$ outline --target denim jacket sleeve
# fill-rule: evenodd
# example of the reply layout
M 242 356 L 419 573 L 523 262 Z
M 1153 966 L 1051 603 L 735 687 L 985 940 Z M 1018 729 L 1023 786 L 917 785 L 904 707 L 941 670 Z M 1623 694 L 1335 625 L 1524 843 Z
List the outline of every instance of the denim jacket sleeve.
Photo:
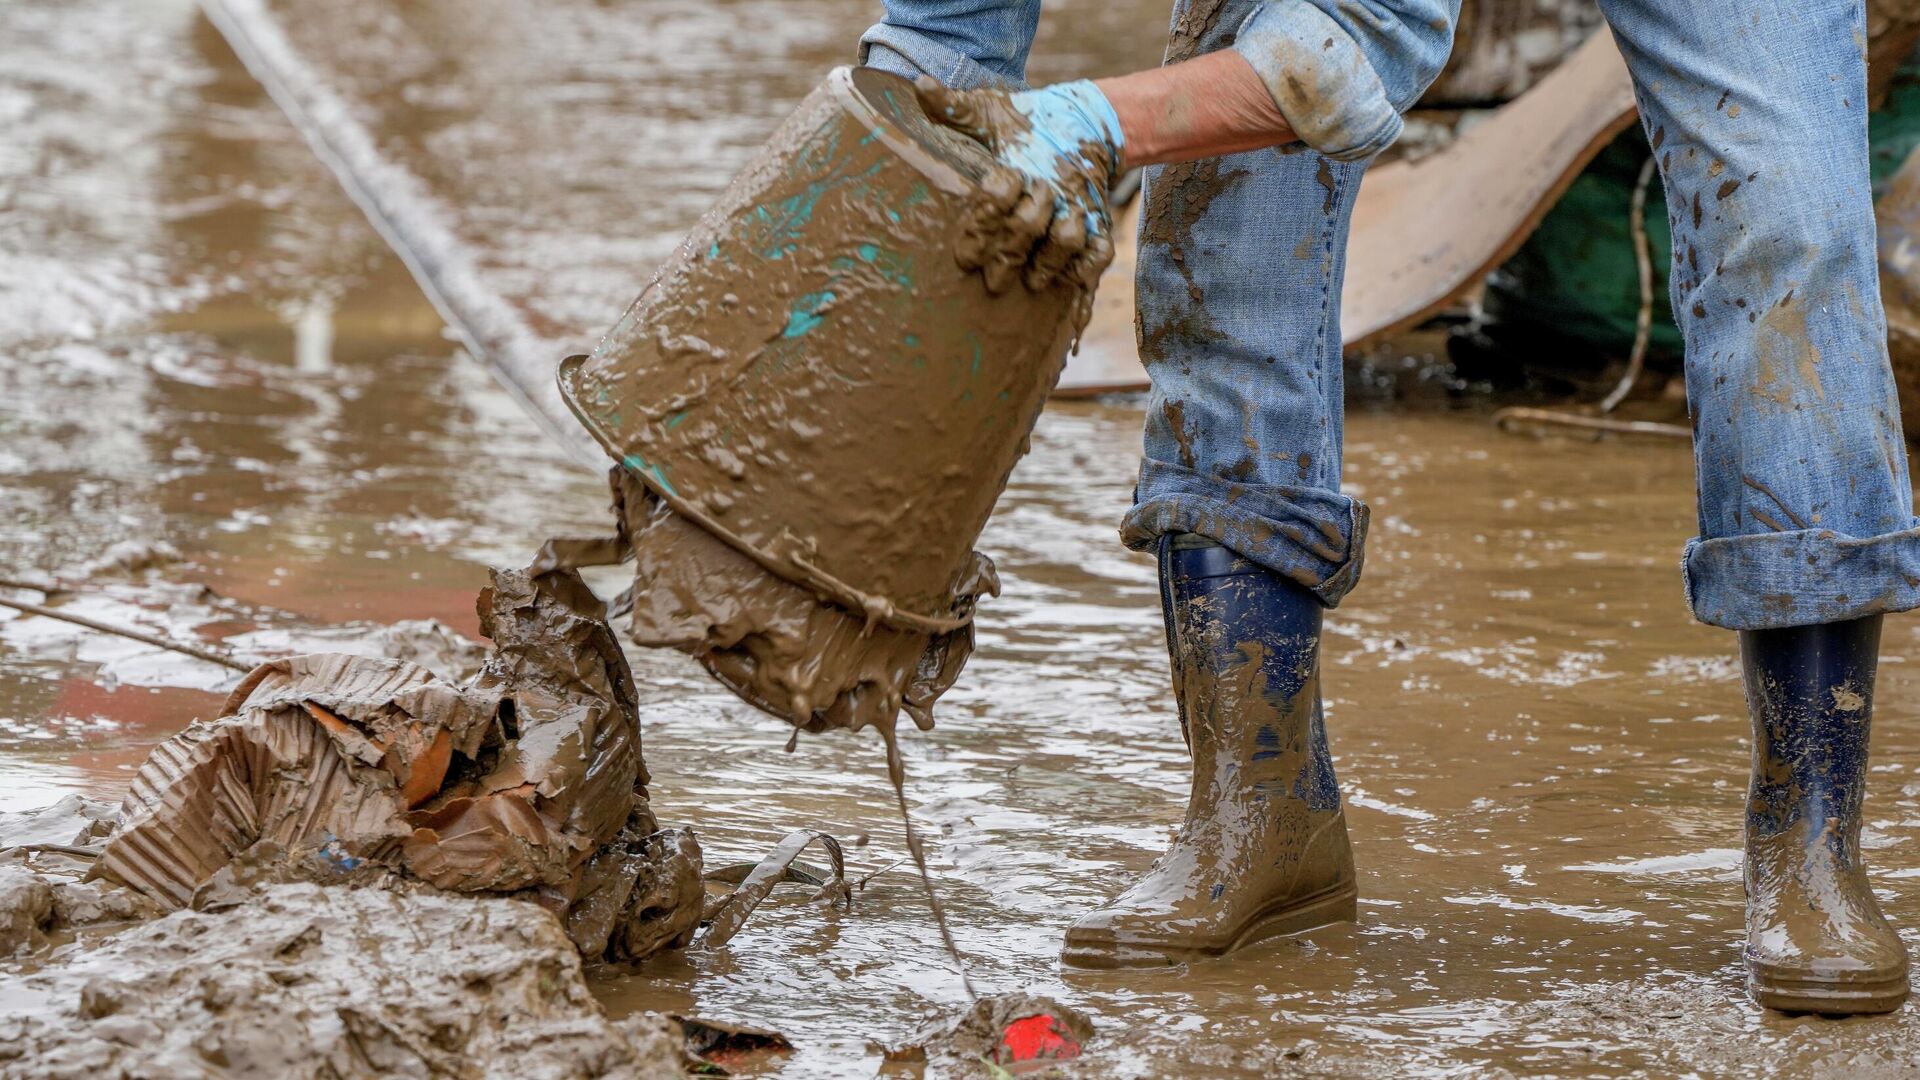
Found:
M 969 89 L 991 85 L 1024 90 L 1026 63 L 1040 17 L 1041 0 L 886 0 L 884 17 L 860 38 L 860 63 L 911 77 L 925 72 L 952 88 Z
M 1330 158 L 1346 161 L 1364 159 L 1380 152 L 1397 138 L 1403 125 L 1401 116 L 1439 75 L 1450 53 L 1461 0 L 1266 0 L 1242 22 L 1233 47 L 1253 65 L 1301 141 Z

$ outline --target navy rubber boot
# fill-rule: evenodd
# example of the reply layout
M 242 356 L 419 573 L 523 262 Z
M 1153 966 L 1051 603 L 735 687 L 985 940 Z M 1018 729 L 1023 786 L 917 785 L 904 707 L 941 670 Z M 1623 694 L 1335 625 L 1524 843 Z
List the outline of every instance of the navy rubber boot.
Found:
M 1193 786 L 1183 826 L 1169 849 L 1142 878 L 1113 901 L 1077 921 L 1067 932 L 1062 958 L 1071 965 L 1103 968 L 1162 965 L 1221 955 L 1257 940 L 1355 918 L 1356 886 L 1350 846 L 1323 725 L 1318 674 L 1322 606 L 1307 589 L 1200 536 L 1182 534 L 1161 539 L 1160 573 L 1174 690 L 1194 764 Z
M 1799 628 L 1740 633 L 1747 699 L 1754 726 L 1753 771 L 1747 806 L 1745 880 L 1747 897 L 1745 954 L 1751 996 L 1762 1006 L 1792 1012 L 1839 1014 L 1885 1012 L 1898 1008 L 1908 995 L 1908 962 L 1904 944 L 1882 914 L 1868 882 L 1859 844 L 1881 618 L 1874 616 L 1853 621 Z

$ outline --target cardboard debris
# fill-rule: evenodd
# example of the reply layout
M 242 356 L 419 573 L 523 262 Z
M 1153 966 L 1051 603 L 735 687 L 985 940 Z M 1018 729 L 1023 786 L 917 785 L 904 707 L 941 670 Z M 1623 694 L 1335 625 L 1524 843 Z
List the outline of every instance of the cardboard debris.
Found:
M 492 703 L 469 702 L 423 669 L 400 662 L 321 654 L 262 665 L 237 688 L 215 720 L 197 723 L 156 747 L 130 784 L 122 810 L 123 820 L 90 875 L 130 886 L 170 909 L 188 905 L 199 886 L 252 845 L 266 839 L 298 854 L 352 869 L 362 860 L 397 862 L 400 841 L 409 834 L 395 776 L 381 768 L 381 745 L 355 725 L 376 717 L 384 729 L 407 723 L 414 717 L 441 726 L 485 724 Z M 326 727 L 305 709 L 305 695 L 322 696 L 321 710 L 336 726 Z M 441 706 L 429 720 L 428 698 Z M 409 714 L 402 698 L 419 711 Z
M 470 688 L 499 698 L 495 747 L 453 774 L 432 801 L 410 814 L 406 856 L 411 872 L 444 889 L 506 891 L 538 884 L 565 885 L 588 856 L 627 826 L 632 811 L 649 832 L 656 827 L 646 801 L 635 688 L 623 652 L 604 618 L 604 606 L 571 570 L 532 577 L 523 571 L 495 572 L 493 586 L 482 593 L 479 605 L 482 631 L 495 646 Z
M 282 876 L 332 880 L 397 872 L 445 890 L 499 892 L 539 889 L 550 904 L 563 908 L 581 894 L 598 910 L 583 948 L 635 960 L 655 948 L 682 945 L 700 911 L 699 849 L 690 834 L 660 834 L 647 801 L 635 688 L 623 654 L 593 595 L 574 572 L 495 571 L 479 602 L 480 625 L 494 645 L 475 678 L 459 686 L 407 661 L 334 654 L 298 656 L 262 665 L 242 680 L 214 720 L 201 721 L 157 747 L 132 781 L 116 828 L 89 877 L 129 886 L 169 909 L 213 902 L 203 891 L 216 882 L 224 904 L 264 877 L 251 867 L 237 881 L 230 865 L 271 862 Z

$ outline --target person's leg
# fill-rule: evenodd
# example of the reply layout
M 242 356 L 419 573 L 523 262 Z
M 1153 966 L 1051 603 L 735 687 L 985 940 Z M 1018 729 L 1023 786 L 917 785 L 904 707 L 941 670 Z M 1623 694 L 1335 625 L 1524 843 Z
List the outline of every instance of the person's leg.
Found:
M 1874 1011 L 1896 1007 L 1906 994 L 1905 951 L 1878 911 L 1859 862 L 1859 812 L 1879 615 L 1920 606 L 1920 549 L 1877 283 L 1875 227 L 1868 175 L 1863 8 L 1854 0 L 1740 0 L 1707 6 L 1682 0 L 1601 0 L 1634 77 L 1642 115 L 1666 190 L 1674 241 L 1672 297 L 1684 340 L 1699 489 L 1700 537 L 1688 544 L 1684 569 L 1688 602 L 1701 621 L 1739 631 L 1757 743 L 1748 819 L 1748 959 L 1751 991 L 1761 1004 L 1816 1011 Z
M 1068 932 L 1062 958 L 1089 967 L 1174 962 L 1353 915 L 1354 876 L 1339 796 L 1320 723 L 1318 661 L 1320 611 L 1339 602 L 1358 577 L 1367 510 L 1340 492 L 1342 377 L 1338 309 L 1348 221 L 1365 164 L 1344 164 L 1296 147 L 1148 169 L 1137 272 L 1139 344 L 1153 384 L 1136 502 L 1122 526 L 1129 547 L 1158 551 L 1176 697 L 1194 756 L 1195 779 L 1184 826 L 1169 853 L 1118 899 L 1080 919 Z M 1182 0 L 1176 7 L 1169 63 L 1225 47 L 1253 0 Z
M 1870 616 L 1841 623 L 1740 633 L 1748 703 L 1754 724 L 1753 766 L 1747 811 L 1746 870 L 1749 983 L 1759 1003 L 1787 1011 L 1840 1013 L 1888 1011 L 1899 1006 L 1909 991 L 1905 947 L 1876 904 L 1861 856 L 1860 831 L 1881 616 Z
M 859 63 L 909 77 L 927 74 L 953 89 L 972 89 L 984 86 L 1025 87 L 1025 68 L 1041 10 L 1041 0 L 886 0 L 883 18 L 861 37 Z
M 1157 966 L 1222 954 L 1263 938 L 1354 918 L 1357 893 L 1351 850 L 1322 718 L 1318 662 L 1322 605 L 1309 591 L 1200 534 L 1161 536 L 1159 562 L 1170 659 L 1181 721 L 1193 759 L 1193 787 L 1184 821 L 1170 849 L 1151 870 L 1112 902 L 1076 921 L 1066 934 L 1062 960 L 1086 967 Z
M 1347 231 L 1366 162 L 1336 162 L 1297 145 L 1183 164 L 1149 167 L 1146 174 L 1137 266 L 1137 334 L 1141 358 L 1152 381 L 1140 478 L 1121 536 L 1135 550 L 1155 550 L 1162 535 L 1193 533 L 1207 536 L 1302 586 L 1332 608 L 1357 581 L 1367 520 L 1366 507 L 1340 492 L 1343 394 L 1339 315 Z M 1179 0 L 1168 63 L 1225 47 L 1255 0 Z

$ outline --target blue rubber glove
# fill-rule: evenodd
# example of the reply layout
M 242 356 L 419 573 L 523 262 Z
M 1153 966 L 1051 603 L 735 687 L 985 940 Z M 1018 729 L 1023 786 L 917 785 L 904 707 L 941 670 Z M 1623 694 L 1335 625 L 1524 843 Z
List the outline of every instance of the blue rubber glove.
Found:
M 1108 195 L 1118 176 L 1123 138 L 1119 120 L 1107 98 L 1092 82 L 1081 80 L 1018 93 L 1001 89 L 949 90 L 924 75 L 915 84 L 924 111 L 932 118 L 983 143 L 998 163 L 981 181 L 981 199 L 956 252 L 963 268 L 982 270 L 990 293 L 1001 293 L 1017 279 L 1034 291 L 1044 290 L 1064 276 L 1081 284 L 1088 299 L 1114 253 Z

